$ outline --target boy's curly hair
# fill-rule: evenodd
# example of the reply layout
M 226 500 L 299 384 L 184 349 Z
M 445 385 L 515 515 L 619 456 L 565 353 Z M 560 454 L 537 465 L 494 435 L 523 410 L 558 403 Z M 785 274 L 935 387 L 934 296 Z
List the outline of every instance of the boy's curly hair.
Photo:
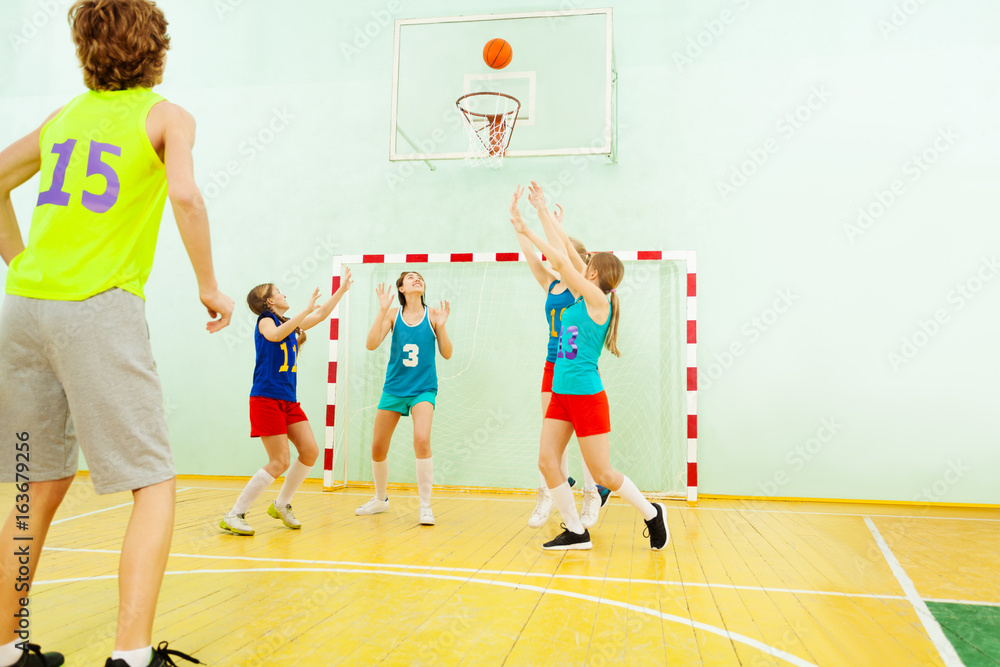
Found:
M 87 87 L 96 91 L 114 91 L 135 88 L 151 88 L 160 82 L 165 66 L 166 54 L 170 44 L 165 15 L 151 0 L 79 0 L 69 9 L 68 18 Z

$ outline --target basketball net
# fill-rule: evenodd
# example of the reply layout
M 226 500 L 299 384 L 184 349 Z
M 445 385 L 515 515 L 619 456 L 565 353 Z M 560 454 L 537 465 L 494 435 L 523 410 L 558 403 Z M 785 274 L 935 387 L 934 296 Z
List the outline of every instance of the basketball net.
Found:
M 466 161 L 476 165 L 483 164 L 493 168 L 500 167 L 511 138 L 520 107 L 519 101 L 510 95 L 494 92 L 479 92 L 465 95 L 457 100 L 456 104 L 463 118 L 463 123 L 469 138 L 469 148 Z

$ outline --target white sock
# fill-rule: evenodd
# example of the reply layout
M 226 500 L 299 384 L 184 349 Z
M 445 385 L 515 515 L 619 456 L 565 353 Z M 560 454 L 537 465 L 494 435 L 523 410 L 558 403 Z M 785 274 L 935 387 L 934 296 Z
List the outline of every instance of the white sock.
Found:
M 628 477 L 623 475 L 624 481 L 620 488 L 616 491 L 618 495 L 632 505 L 638 510 L 645 520 L 650 520 L 656 517 L 657 513 L 655 507 L 645 498 L 634 484 Z
M 565 525 L 568 530 L 577 534 L 582 534 L 585 530 L 580 520 L 575 504 L 573 495 L 567 481 L 549 490 L 559 511 Z
M 263 469 L 259 469 L 249 481 L 237 500 L 230 514 L 245 514 L 251 506 L 268 487 L 274 482 L 274 478 Z
M 418 490 L 421 506 L 429 506 L 431 497 L 433 478 L 433 457 L 423 459 L 416 459 L 416 471 Z
M 596 490 L 596 483 L 585 462 L 581 457 L 582 470 L 584 481 L 584 490 Z
M 113 651 L 112 656 L 112 660 L 123 660 L 127 662 L 130 667 L 146 667 L 150 664 L 152 657 L 152 646 L 129 651 Z
M 15 646 L 22 640 L 16 639 L 8 644 L 0 646 L 0 665 L 7 667 L 15 665 L 19 661 L 23 654 L 23 651 Z
M 297 459 L 286 473 L 285 478 L 278 495 L 275 501 L 275 505 L 282 508 L 289 504 L 293 495 L 299 488 L 313 467 L 305 465 Z
M 372 461 L 373 478 L 375 489 L 375 496 L 381 500 L 387 500 L 388 461 L 387 459 L 380 462 Z

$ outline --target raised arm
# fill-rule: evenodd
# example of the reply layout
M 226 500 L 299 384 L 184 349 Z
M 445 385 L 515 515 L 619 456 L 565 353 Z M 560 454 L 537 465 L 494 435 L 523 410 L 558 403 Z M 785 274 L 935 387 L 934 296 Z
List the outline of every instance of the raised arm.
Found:
M 446 299 L 440 303 L 439 309 L 431 309 L 430 317 L 433 324 L 440 352 L 444 359 L 450 359 L 453 352 L 453 346 L 448 335 L 446 328 L 446 322 L 450 313 L 450 304 Z
M 25 247 L 10 197 L 11 192 L 39 172 L 41 164 L 40 140 L 41 128 L 59 113 L 61 108 L 49 116 L 41 126 L 0 153 L 0 255 L 7 266 L 19 254 L 24 251 Z
M 303 330 L 309 329 L 326 320 L 352 284 L 350 268 L 345 266 L 345 275 L 337 291 L 330 297 L 317 309 L 305 317 L 299 328 Z
M 155 147 L 162 137 L 163 150 L 169 196 L 180 235 L 186 249 L 197 279 L 200 300 L 213 319 L 206 327 L 211 332 L 216 332 L 228 325 L 233 309 L 233 300 L 219 291 L 213 268 L 208 216 L 204 201 L 194 179 L 192 151 L 195 139 L 195 122 L 192 116 L 180 107 L 167 102 L 161 102 L 151 109 L 147 123 Z
M 320 293 L 318 287 L 314 291 L 305 309 L 280 325 L 276 325 L 271 318 L 260 319 L 258 326 L 261 334 L 268 340 L 272 342 L 280 342 L 286 338 L 293 332 L 298 329 L 304 320 L 318 308 L 315 305 Z
M 383 282 L 375 289 L 379 300 L 379 309 L 372 326 L 366 338 L 366 347 L 369 351 L 377 349 L 384 339 L 392 327 L 395 310 L 390 308 L 392 302 L 396 295 L 390 291 Z
M 560 275 L 561 279 L 575 293 L 583 297 L 586 303 L 588 312 L 595 321 L 605 321 L 610 310 L 610 305 L 606 295 L 583 275 L 573 267 L 564 249 L 554 247 L 531 230 L 523 221 L 512 218 L 511 222 L 517 232 L 530 240 L 549 260 L 553 267 Z
M 547 291 L 552 282 L 558 280 L 558 276 L 552 271 L 548 269 L 537 255 L 534 248 L 528 240 L 522 234 L 516 234 L 521 251 L 525 256 L 529 268 L 538 283 Z M 518 203 L 519 198 L 523 192 L 523 188 L 519 185 L 516 190 L 511 203 L 510 212 L 512 217 L 521 218 Z
M 535 207 L 547 238 L 552 245 L 561 247 L 565 249 L 568 257 L 576 270 L 582 273 L 585 269 L 586 265 L 576 252 L 562 224 L 564 214 L 561 206 L 558 206 L 558 216 L 554 217 L 547 207 L 542 187 L 532 180 L 529 192 L 529 202 Z

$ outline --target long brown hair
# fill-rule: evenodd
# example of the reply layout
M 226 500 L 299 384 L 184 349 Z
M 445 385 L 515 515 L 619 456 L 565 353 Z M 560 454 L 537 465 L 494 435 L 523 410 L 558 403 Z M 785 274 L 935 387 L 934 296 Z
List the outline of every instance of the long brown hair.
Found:
M 426 307 L 425 299 L 424 299 L 426 292 L 426 281 L 421 274 L 415 271 L 403 271 L 396 282 L 398 297 L 401 307 L 405 307 L 406 301 L 404 294 L 401 291 L 401 287 L 406 276 L 410 274 L 415 274 L 420 278 L 424 285 L 424 292 L 421 296 L 421 305 Z
M 568 237 L 571 243 L 585 265 L 589 262 L 590 256 L 583 242 L 575 237 Z
M 614 291 L 624 278 L 624 266 L 620 259 L 610 253 L 604 252 L 600 252 L 592 254 L 586 270 L 587 274 L 594 270 L 598 271 L 598 287 L 606 294 L 611 293 L 610 302 L 611 308 L 610 321 L 605 340 L 605 348 L 618 357 L 622 356 L 617 346 L 617 338 L 620 309 L 620 303 L 616 292 Z
M 271 297 L 274 287 L 274 283 L 266 283 L 257 286 L 250 291 L 247 296 L 247 305 L 252 312 L 259 317 L 265 312 L 270 312 L 276 316 L 282 324 L 290 319 L 273 311 L 267 301 Z M 295 332 L 297 335 L 297 343 L 300 348 L 306 340 L 306 333 L 300 328 L 296 328 Z
M 94 91 L 114 91 L 135 88 L 152 88 L 160 81 L 165 67 L 166 53 L 170 45 L 166 19 L 162 10 L 149 0 L 79 0 L 69 9 L 68 18 L 79 61 L 82 67 L 86 86 Z

